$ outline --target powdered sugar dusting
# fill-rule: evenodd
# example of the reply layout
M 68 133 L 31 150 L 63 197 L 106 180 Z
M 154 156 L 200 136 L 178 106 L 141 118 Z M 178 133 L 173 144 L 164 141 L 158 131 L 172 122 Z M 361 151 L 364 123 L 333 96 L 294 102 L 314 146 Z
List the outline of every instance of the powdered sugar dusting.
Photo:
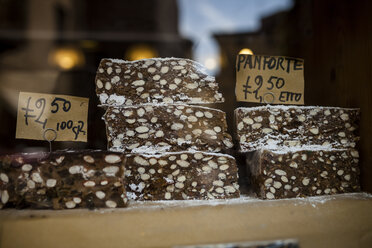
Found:
M 113 103 L 121 105 L 125 103 L 126 99 L 126 97 L 124 96 L 119 96 L 115 94 L 111 94 L 107 100 L 108 103 Z
M 291 153 L 302 151 L 326 151 L 324 152 L 331 151 L 347 151 L 350 149 L 344 149 L 332 148 L 331 146 L 313 145 L 302 145 L 299 147 L 290 147 L 282 146 L 284 147 L 270 146 L 262 146 L 262 150 L 270 150 L 270 152 L 277 154 L 285 154 L 289 152 L 293 152 Z
M 158 146 L 155 145 L 151 146 L 142 146 L 135 148 L 131 150 L 131 153 L 146 154 L 150 154 L 163 153 L 168 152 L 171 148 L 171 146 L 170 145 L 164 146 Z
M 108 104 L 102 104 L 97 106 L 106 108 L 110 107 L 111 108 L 116 108 L 120 110 L 122 109 L 133 108 L 137 108 L 149 106 L 153 107 L 162 106 L 171 106 L 169 105 L 178 106 L 184 106 L 188 108 L 196 108 L 200 109 L 216 111 L 220 112 L 225 113 L 225 112 L 219 109 L 212 108 L 204 106 L 188 105 L 190 104 L 181 103 L 177 103 L 169 104 L 162 102 L 158 103 L 146 103 L 138 105 L 122 106 L 115 106 Z
M 99 94 L 100 103 L 101 102 L 106 102 L 108 98 L 108 95 L 106 93 L 103 93 Z
M 313 108 L 322 109 L 333 109 L 342 110 L 340 109 L 347 110 L 359 110 L 359 108 L 347 108 L 335 107 L 315 106 L 305 106 L 287 105 L 264 105 L 266 106 L 248 107 L 240 107 L 234 110 L 237 111 L 241 111 L 245 112 L 258 111 L 269 109 L 278 109 L 286 111 L 290 109 L 315 109 Z
M 151 157 L 158 158 L 165 156 L 177 155 L 184 154 L 191 154 L 200 153 L 204 155 L 205 156 L 211 156 L 224 157 L 229 158 L 235 160 L 235 157 L 232 156 L 228 154 L 218 153 L 208 152 L 197 150 L 190 149 L 190 150 L 175 152 L 170 152 L 159 150 L 155 150 L 151 147 L 141 146 L 143 147 L 136 148 L 131 151 L 131 153 L 126 154 L 129 156 L 138 154 L 144 157 L 151 158 Z M 116 147 L 112 147 L 108 150 L 114 152 L 124 152 L 124 149 L 121 149 Z M 165 145 L 164 148 L 168 148 Z
M 250 148 L 249 147 L 253 146 L 252 141 L 251 143 L 245 142 L 241 142 L 241 147 L 245 147 L 243 152 L 251 152 L 260 149 L 266 150 L 270 150 L 278 154 L 284 154 L 290 152 L 295 152 L 304 150 L 315 151 L 321 151 L 319 150 L 328 151 L 340 151 L 346 149 L 338 148 L 333 148 L 336 142 L 325 145 L 313 145 L 301 144 L 299 137 L 298 141 L 298 145 L 294 146 L 288 146 L 281 144 L 283 140 L 289 140 L 289 135 L 284 134 L 280 134 L 275 136 L 269 135 L 271 134 L 267 134 L 254 142 L 254 147 Z M 292 139 L 291 141 L 297 141 Z
M 170 179 L 167 177 L 163 177 L 164 180 L 169 184 L 174 184 L 174 180 Z
M 254 207 L 255 206 L 274 206 L 280 204 L 286 205 L 291 204 L 294 206 L 299 207 L 309 205 L 317 209 L 318 207 L 333 201 L 340 201 L 344 200 L 351 201 L 372 201 L 372 194 L 362 192 L 360 193 L 352 193 L 333 195 L 320 196 L 304 198 L 285 199 L 275 200 L 261 200 L 253 197 L 245 196 L 241 196 L 240 198 L 230 199 L 200 200 L 178 200 L 156 201 L 137 201 L 129 200 L 129 204 L 127 208 L 105 209 L 97 209 L 93 210 L 84 209 L 58 210 L 28 210 L 2 209 L 0 213 L 0 217 L 4 216 L 17 218 L 21 217 L 36 216 L 47 216 L 83 214 L 91 212 L 103 214 L 112 213 L 116 213 L 141 210 L 139 211 L 155 211 L 160 209 L 163 211 L 169 208 L 186 208 L 202 206 L 210 207 L 219 206 L 245 205 Z M 131 194 L 127 193 L 129 199 Z
M 313 197 L 301 198 L 281 199 L 273 200 L 262 200 L 254 197 L 246 196 L 241 196 L 240 198 L 228 199 L 200 200 L 173 200 L 151 201 L 130 201 L 127 210 L 136 209 L 152 209 L 182 207 L 209 206 L 231 205 L 235 205 L 248 204 L 246 205 L 264 204 L 265 206 L 269 205 L 288 204 L 292 204 L 295 206 L 303 206 L 310 205 L 316 209 L 319 205 L 322 205 L 332 201 L 343 200 L 372 200 L 372 194 L 362 192 L 360 193 L 351 193 L 332 195 L 317 196 Z
M 159 158 L 165 156 L 177 155 L 184 154 L 190 154 L 201 153 L 206 156 L 209 156 L 225 157 L 236 160 L 235 159 L 233 156 L 226 154 L 218 153 L 206 152 L 194 150 L 187 150 L 189 151 L 171 152 L 167 152 L 159 154 L 144 154 L 140 153 L 141 156 L 146 157 L 152 157 Z M 135 155 L 134 153 L 133 155 Z
M 163 58 L 159 57 L 157 58 L 144 59 L 138 60 L 130 61 L 118 59 L 107 58 L 103 58 L 102 60 L 107 59 L 105 60 L 109 60 L 114 63 L 123 64 L 135 64 L 139 62 L 145 62 L 151 60 L 155 62 L 155 63 L 159 61 L 162 62 L 172 61 L 177 60 L 184 60 L 193 65 L 197 70 L 206 75 L 208 74 L 206 69 L 205 66 L 200 63 L 196 61 L 185 58 L 167 57 Z M 212 76 L 208 75 L 209 76 L 205 79 L 208 81 L 213 81 L 216 79 Z

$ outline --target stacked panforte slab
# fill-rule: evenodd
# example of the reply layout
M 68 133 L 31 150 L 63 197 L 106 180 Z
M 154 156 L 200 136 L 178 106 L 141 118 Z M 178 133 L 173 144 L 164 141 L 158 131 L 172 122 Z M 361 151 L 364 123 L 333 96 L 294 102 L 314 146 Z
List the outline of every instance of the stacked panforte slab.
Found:
M 101 208 L 106 207 L 110 208 L 123 207 L 127 206 L 127 198 L 124 185 L 125 183 L 124 173 L 126 157 L 122 154 L 113 152 L 84 150 L 85 151 L 63 151 L 48 153 L 35 153 L 6 155 L 0 157 L 0 208 L 7 207 L 45 209 L 43 208 L 62 209 L 85 208 Z
M 199 199 L 214 199 L 239 197 L 239 187 L 237 183 L 237 170 L 235 159 L 225 153 L 233 146 L 231 136 L 226 132 L 227 128 L 225 113 L 216 109 L 196 105 L 216 103 L 223 102 L 223 97 L 218 91 L 218 86 L 214 78 L 206 74 L 202 66 L 195 62 L 187 59 L 169 58 L 159 58 L 134 61 L 126 61 L 114 59 L 102 59 L 98 69 L 96 79 L 96 91 L 102 107 L 107 108 L 103 118 L 105 122 L 108 142 L 108 150 L 116 152 L 126 153 L 125 177 L 127 194 L 131 199 L 140 200 Z
M 270 106 L 248 108 L 239 108 L 235 110 L 236 128 L 241 152 L 246 153 L 248 167 L 253 188 L 258 197 L 265 199 L 273 199 L 312 196 L 360 191 L 358 159 L 360 158 L 358 152 L 355 148 L 359 139 L 357 135 L 359 116 L 359 109 L 352 109 L 329 107 Z

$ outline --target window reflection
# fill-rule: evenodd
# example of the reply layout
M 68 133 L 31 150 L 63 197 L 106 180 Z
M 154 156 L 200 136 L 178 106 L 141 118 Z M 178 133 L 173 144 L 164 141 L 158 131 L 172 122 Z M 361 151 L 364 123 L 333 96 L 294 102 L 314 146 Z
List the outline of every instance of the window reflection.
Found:
M 53 149 L 74 148 L 106 148 L 105 128 L 101 117 L 104 111 L 97 107 L 98 102 L 95 93 L 94 81 L 96 69 L 101 58 L 117 58 L 131 60 L 153 57 L 178 57 L 191 58 L 204 64 L 211 74 L 219 75 L 222 90 L 231 89 L 234 78 L 225 79 L 223 68 L 228 67 L 232 70 L 230 58 L 222 47 L 216 33 L 235 33 L 242 30 L 247 31 L 257 30 L 260 26 L 260 18 L 265 15 L 290 8 L 293 3 L 289 0 L 246 1 L 242 0 L 231 1 L 163 0 L 111 1 L 104 4 L 97 0 L 52 0 L 48 1 L 38 0 L 23 0 L 15 1 L 1 0 L 0 17 L 0 119 L 2 120 L 0 132 L 0 153 L 49 149 L 45 141 L 15 140 L 16 112 L 19 91 L 75 95 L 90 98 L 89 119 L 89 143 L 59 142 L 53 145 Z M 225 93 L 228 102 L 234 101 L 228 90 Z M 213 107 L 224 108 L 224 105 Z

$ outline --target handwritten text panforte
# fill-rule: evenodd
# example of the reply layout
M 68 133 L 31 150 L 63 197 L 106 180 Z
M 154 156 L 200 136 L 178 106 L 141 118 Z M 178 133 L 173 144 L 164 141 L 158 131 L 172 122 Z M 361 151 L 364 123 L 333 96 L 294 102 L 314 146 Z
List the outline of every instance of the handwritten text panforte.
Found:
M 303 59 L 280 56 L 252 55 L 238 54 L 236 61 L 236 85 L 235 92 L 237 101 L 251 102 L 271 104 L 304 104 L 304 63 Z
M 256 56 L 244 55 L 240 54 L 238 57 L 237 69 L 238 73 L 241 69 L 247 69 L 247 66 L 249 69 L 266 70 L 274 70 L 278 71 L 279 70 L 283 71 L 287 73 L 291 73 L 293 71 L 302 70 L 304 69 L 303 65 L 303 61 L 299 59 L 286 57 L 262 56 Z

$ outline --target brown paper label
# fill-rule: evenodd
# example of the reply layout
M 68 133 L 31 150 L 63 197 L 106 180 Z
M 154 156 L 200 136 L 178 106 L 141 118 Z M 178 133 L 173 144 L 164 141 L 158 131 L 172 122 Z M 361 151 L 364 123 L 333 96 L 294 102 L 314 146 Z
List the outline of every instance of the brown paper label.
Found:
M 272 56 L 252 55 L 238 54 L 236 62 L 236 88 L 235 90 L 237 101 L 264 103 L 304 105 L 304 61 L 301 59 L 278 56 Z
M 44 94 L 36 93 L 20 92 L 19 97 L 17 118 L 16 139 L 23 139 L 44 140 L 67 141 L 76 141 L 87 142 L 87 123 L 89 100 L 88 98 L 77 97 L 73 96 Z

